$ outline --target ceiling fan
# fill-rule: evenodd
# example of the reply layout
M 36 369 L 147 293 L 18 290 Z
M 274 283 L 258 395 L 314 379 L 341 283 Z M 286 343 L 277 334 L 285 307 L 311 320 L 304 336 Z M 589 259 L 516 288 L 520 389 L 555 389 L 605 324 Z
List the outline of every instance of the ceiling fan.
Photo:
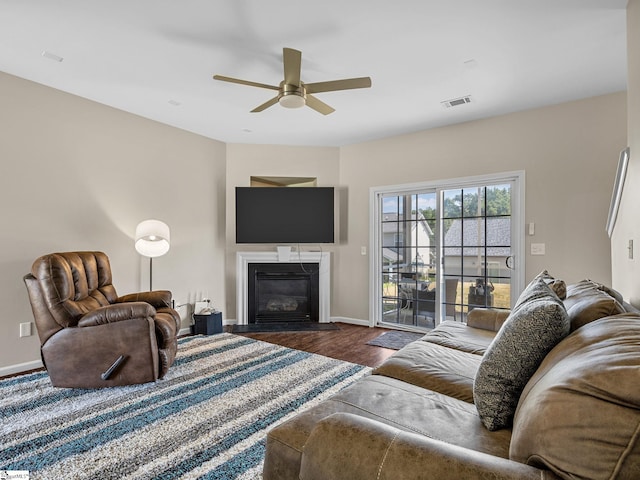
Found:
M 371 87 L 371 77 L 363 77 L 312 83 L 305 83 L 301 81 L 301 51 L 289 48 L 283 48 L 284 80 L 277 86 L 270 85 L 218 75 L 212 77 L 217 80 L 268 89 L 278 91 L 278 95 L 250 111 L 251 113 L 260 112 L 278 103 L 286 108 L 298 108 L 305 105 L 325 115 L 335 112 L 333 108 L 312 95 L 317 93 Z

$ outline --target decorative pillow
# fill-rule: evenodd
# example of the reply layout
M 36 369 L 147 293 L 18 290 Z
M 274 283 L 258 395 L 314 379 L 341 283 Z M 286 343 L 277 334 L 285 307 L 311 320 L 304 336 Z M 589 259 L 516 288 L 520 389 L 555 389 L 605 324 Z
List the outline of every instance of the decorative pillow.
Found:
M 515 303 L 514 310 L 518 308 L 522 304 L 530 302 L 536 299 L 547 298 L 552 292 L 547 284 L 548 279 L 551 278 L 546 270 L 537 275 L 525 288 Z
M 536 278 L 543 278 L 547 284 L 561 300 L 565 299 L 567 295 L 567 289 L 566 284 L 563 280 L 554 278 L 549 274 L 547 270 L 543 270 Z
M 563 300 L 566 298 L 567 292 L 566 288 L 566 284 L 563 280 L 559 279 L 555 279 L 548 283 L 548 285 L 559 298 L 559 299 Z
M 543 277 L 538 276 L 523 291 L 514 308 L 484 355 L 474 381 L 474 402 L 484 426 L 492 431 L 511 426 L 521 392 L 548 352 L 569 333 L 569 321 L 567 313 L 562 302 L 546 283 Z

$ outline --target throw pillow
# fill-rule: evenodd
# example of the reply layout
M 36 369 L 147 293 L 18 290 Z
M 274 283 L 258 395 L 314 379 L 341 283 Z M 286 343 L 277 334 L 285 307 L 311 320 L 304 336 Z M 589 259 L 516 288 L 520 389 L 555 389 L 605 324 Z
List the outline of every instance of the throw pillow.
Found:
M 566 284 L 563 280 L 555 278 L 549 274 L 547 270 L 543 270 L 536 278 L 543 278 L 545 282 L 556 294 L 561 300 L 565 299 L 567 295 L 567 291 Z
M 481 362 L 474 381 L 474 402 L 484 426 L 492 431 L 510 426 L 521 394 L 529 378 L 533 375 L 548 352 L 569 333 L 569 321 L 567 313 L 562 302 L 541 277 L 536 277 L 523 292 L 517 302 L 515 307 L 488 348 Z
M 545 270 L 540 273 L 530 282 L 517 299 L 513 310 L 518 309 L 521 305 L 532 301 L 536 299 L 542 299 L 547 298 L 554 293 L 549 285 L 549 282 L 555 280 L 548 274 L 549 273 Z

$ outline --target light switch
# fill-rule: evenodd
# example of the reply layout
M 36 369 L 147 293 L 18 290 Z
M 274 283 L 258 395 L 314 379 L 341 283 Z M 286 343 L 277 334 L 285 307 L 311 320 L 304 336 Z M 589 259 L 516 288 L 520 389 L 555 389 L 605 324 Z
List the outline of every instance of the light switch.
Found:
M 531 246 L 531 255 L 545 255 L 545 244 L 543 243 L 532 243 Z
M 366 254 L 367 256 L 367 247 L 365 246 L 361 246 L 361 255 L 365 256 Z
M 535 235 L 535 224 L 534 222 L 530 222 L 528 226 L 528 232 L 529 236 L 531 236 Z

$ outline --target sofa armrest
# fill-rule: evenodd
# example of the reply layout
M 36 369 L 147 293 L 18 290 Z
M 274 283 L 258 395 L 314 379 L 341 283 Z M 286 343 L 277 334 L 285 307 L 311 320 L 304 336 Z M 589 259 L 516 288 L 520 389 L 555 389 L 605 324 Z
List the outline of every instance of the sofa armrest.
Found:
M 304 447 L 300 475 L 301 480 L 362 480 L 375 478 L 380 480 L 429 479 L 475 480 L 479 478 L 490 478 L 494 480 L 523 480 L 560 479 L 551 472 L 502 458 L 456 446 L 424 436 L 404 431 L 371 419 L 346 413 L 336 413 L 318 422 L 312 431 Z
M 501 326 L 510 314 L 510 310 L 503 310 L 487 308 L 475 308 L 467 314 L 467 326 L 496 332 L 500 330 Z
M 172 294 L 169 290 L 157 290 L 155 291 L 151 291 L 128 294 L 117 298 L 115 303 L 138 302 L 145 302 L 150 304 L 156 308 L 161 308 L 166 307 L 171 308 Z
M 128 302 L 128 303 L 108 305 L 89 312 L 82 317 L 78 323 L 78 327 L 85 327 L 102 325 L 119 322 L 132 319 L 141 318 L 148 318 L 152 319 L 156 313 L 155 308 L 148 303 L 144 302 Z
M 100 388 L 151 382 L 158 379 L 160 366 L 153 319 L 137 318 L 103 325 L 81 328 L 73 327 L 65 328 L 48 339 L 42 347 L 42 356 L 52 384 L 57 387 L 82 388 Z M 105 380 L 101 376 L 116 360 L 121 354 L 126 358 L 112 375 Z

